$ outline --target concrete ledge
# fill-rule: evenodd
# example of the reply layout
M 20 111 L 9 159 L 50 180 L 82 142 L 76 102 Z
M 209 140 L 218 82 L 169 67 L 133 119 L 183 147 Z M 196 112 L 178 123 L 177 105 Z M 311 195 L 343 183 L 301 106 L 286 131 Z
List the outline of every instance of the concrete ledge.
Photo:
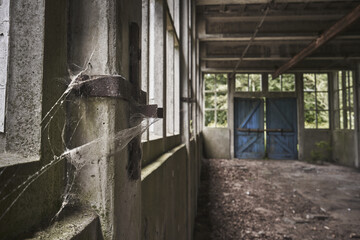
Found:
M 146 179 L 151 173 L 155 171 L 165 162 L 173 155 L 178 151 L 185 147 L 185 144 L 182 144 L 168 152 L 164 154 L 160 157 L 154 162 L 150 164 L 146 167 L 142 169 L 141 174 L 141 179 L 142 181 Z
M 98 215 L 93 212 L 87 211 L 77 211 L 77 212 L 55 223 L 47 229 L 43 231 L 36 233 L 33 238 L 28 238 L 28 240 L 41 240 L 45 239 L 50 240 L 103 240 L 100 223 Z

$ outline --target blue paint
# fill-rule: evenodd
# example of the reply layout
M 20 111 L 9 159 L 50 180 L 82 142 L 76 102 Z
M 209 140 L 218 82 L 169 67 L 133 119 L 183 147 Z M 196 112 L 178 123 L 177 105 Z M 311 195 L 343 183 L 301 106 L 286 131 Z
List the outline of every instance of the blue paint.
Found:
M 243 159 L 257 159 L 265 157 L 264 138 L 264 132 L 250 132 L 238 131 L 238 128 L 243 129 L 264 129 L 264 103 L 262 99 L 249 99 L 235 98 L 235 111 L 234 116 L 235 130 L 235 134 L 234 138 L 235 142 L 235 157 Z
M 297 159 L 298 154 L 297 151 L 297 107 L 295 98 L 280 98 L 274 99 L 268 98 L 266 101 L 266 106 L 267 108 L 266 113 L 267 125 L 267 129 L 278 129 L 291 130 L 291 132 L 267 132 L 267 154 L 270 159 Z

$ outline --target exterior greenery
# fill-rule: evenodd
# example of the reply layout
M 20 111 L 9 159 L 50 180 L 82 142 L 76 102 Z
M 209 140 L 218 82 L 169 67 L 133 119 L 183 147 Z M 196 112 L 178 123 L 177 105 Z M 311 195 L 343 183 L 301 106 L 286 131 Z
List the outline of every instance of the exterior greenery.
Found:
M 304 110 L 305 124 L 305 128 L 320 129 L 329 129 L 329 108 L 328 85 L 328 74 L 320 74 L 308 73 L 303 75 L 303 79 L 304 85 L 303 87 L 304 91 Z
M 227 127 L 227 113 L 228 85 L 228 78 L 227 74 L 204 74 L 204 95 L 205 99 L 204 104 L 205 110 L 204 114 L 205 120 L 205 126 L 210 127 Z
M 273 80 L 272 75 L 269 74 L 268 77 L 268 90 L 271 92 L 294 92 L 295 90 L 295 75 L 293 74 L 283 74 Z
M 240 92 L 259 92 L 263 89 L 261 88 L 262 82 L 262 75 L 260 74 L 236 74 L 235 77 L 235 91 Z

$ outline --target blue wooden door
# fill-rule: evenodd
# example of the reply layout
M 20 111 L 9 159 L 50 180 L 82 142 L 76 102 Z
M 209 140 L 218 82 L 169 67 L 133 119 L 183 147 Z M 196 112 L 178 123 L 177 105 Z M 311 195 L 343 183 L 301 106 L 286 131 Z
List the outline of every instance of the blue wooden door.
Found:
M 234 115 L 235 131 L 234 141 L 235 145 L 235 157 L 243 159 L 256 159 L 263 158 L 265 153 L 264 144 L 264 103 L 262 99 L 247 99 L 235 98 L 235 111 Z
M 266 146 L 268 157 L 271 159 L 297 159 L 297 106 L 295 98 L 268 98 L 266 101 L 266 125 L 267 131 L 266 140 L 267 146 Z

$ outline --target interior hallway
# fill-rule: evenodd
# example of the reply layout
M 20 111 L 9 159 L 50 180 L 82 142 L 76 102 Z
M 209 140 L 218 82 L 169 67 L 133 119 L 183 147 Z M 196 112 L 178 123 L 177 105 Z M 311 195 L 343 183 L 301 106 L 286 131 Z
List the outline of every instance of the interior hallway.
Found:
M 322 165 L 315 165 L 297 161 L 253 160 L 241 160 L 207 159 L 202 161 L 202 173 L 198 204 L 198 214 L 195 226 L 195 240 L 216 239 L 293 239 L 355 239 L 360 238 L 360 187 L 358 183 L 360 179 L 360 173 L 356 170 L 345 167 L 328 164 Z

